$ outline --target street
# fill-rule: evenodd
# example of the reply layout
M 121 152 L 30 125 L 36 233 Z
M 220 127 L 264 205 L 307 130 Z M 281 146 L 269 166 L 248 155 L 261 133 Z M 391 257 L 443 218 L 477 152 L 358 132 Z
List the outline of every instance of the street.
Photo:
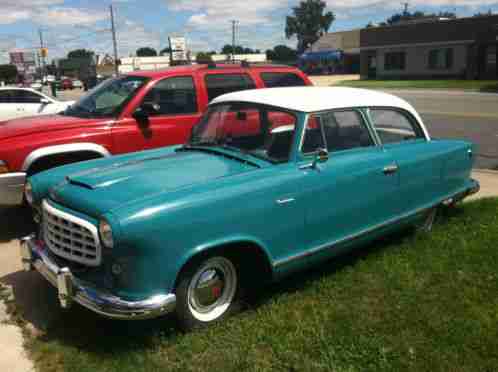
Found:
M 386 92 L 402 97 L 413 105 L 421 115 L 429 132 L 433 138 L 442 138 L 465 139 L 474 142 L 478 147 L 475 167 L 483 169 L 498 169 L 498 94 L 465 92 L 401 90 L 391 90 Z

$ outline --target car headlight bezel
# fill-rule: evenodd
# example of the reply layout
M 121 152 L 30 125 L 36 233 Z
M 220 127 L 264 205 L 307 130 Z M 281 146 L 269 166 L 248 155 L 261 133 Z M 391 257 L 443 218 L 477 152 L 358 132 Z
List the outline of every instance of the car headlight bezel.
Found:
M 24 197 L 26 201 L 29 205 L 33 205 L 34 201 L 34 197 L 32 185 L 29 181 L 27 181 L 24 187 Z
M 99 235 L 101 243 L 104 247 L 108 249 L 112 249 L 114 246 L 114 240 L 112 227 L 108 221 L 104 219 L 100 219 L 98 227 Z

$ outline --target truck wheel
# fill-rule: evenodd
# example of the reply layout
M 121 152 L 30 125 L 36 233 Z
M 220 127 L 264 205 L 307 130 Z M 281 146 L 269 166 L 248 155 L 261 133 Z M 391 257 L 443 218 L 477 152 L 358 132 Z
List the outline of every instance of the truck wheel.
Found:
M 182 329 L 186 331 L 206 326 L 219 321 L 223 319 L 235 310 L 238 306 L 238 298 L 240 291 L 240 287 L 239 272 L 233 262 L 229 258 L 222 256 L 215 256 L 202 260 L 195 261 L 186 268 L 180 275 L 176 291 L 177 300 L 176 309 L 176 315 Z
M 99 158 L 102 156 L 92 152 L 87 152 L 83 151 L 81 152 L 69 153 L 53 155 L 37 160 L 28 170 L 27 174 L 30 176 L 49 169 L 73 163 L 95 159 Z

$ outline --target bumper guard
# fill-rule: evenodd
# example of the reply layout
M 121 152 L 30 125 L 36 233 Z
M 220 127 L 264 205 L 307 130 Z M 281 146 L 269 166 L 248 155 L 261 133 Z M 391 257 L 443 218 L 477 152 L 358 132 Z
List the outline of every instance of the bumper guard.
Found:
M 30 236 L 21 240 L 21 255 L 24 271 L 30 271 L 35 269 L 58 290 L 59 301 L 62 308 L 68 309 L 75 302 L 107 318 L 129 320 L 137 320 L 155 318 L 173 311 L 176 303 L 176 296 L 172 294 L 159 294 L 141 301 L 127 301 L 109 293 L 98 289 L 89 284 L 84 282 L 73 276 L 69 268 L 61 268 L 47 255 L 46 250 L 41 243 L 36 240 L 34 236 Z

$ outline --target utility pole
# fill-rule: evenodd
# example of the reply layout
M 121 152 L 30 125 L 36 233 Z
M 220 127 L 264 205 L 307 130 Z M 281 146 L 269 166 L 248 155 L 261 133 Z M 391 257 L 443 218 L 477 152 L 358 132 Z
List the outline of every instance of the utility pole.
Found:
M 410 3 L 406 2 L 401 4 L 404 6 L 404 13 L 403 13 L 404 15 L 408 14 L 409 4 Z
M 237 20 L 233 20 L 231 21 L 232 25 L 232 61 L 235 62 L 235 54 L 236 36 L 236 26 L 238 22 Z
M 40 45 L 40 52 L 42 60 L 42 83 L 45 79 L 45 75 L 46 67 L 45 59 L 44 44 L 42 29 L 40 27 L 39 31 Z
M 119 75 L 118 58 L 118 53 L 116 35 L 115 25 L 114 18 L 113 6 L 111 3 L 110 7 L 111 25 L 112 39 L 113 39 L 114 59 L 115 73 L 117 77 Z

